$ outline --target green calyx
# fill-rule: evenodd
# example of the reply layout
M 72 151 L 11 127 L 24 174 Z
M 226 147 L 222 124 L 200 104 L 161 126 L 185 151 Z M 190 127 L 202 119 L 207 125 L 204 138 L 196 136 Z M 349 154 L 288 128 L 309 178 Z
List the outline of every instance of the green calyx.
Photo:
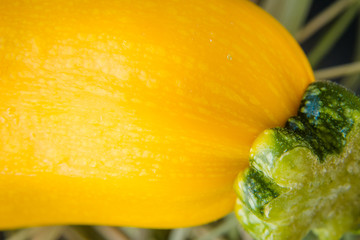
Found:
M 255 141 L 250 152 L 250 167 L 239 175 L 235 183 L 235 188 L 238 198 L 235 211 L 238 218 L 242 225 L 254 238 L 263 240 L 267 239 L 280 240 L 302 239 L 311 230 L 322 240 L 339 239 L 345 232 L 357 229 L 360 219 L 360 99 L 350 92 L 337 84 L 326 82 L 317 82 L 310 85 L 305 93 L 298 111 L 298 116 L 290 118 L 284 127 L 265 130 Z

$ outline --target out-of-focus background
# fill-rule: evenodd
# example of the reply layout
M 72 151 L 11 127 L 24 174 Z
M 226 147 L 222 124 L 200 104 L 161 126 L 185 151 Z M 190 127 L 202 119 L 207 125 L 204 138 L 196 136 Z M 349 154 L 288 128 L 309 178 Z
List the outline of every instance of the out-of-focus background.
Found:
M 335 81 L 344 85 L 358 93 L 360 89 L 360 21 L 359 0 L 329 0 L 325 1 L 305 0 L 301 1 L 291 0 L 265 0 L 261 1 L 254 1 L 280 21 L 290 32 L 301 45 L 307 56 L 314 70 L 317 79 L 327 79 Z
M 317 79 L 329 79 L 344 85 L 360 94 L 360 0 L 273 0 L 252 0 L 276 18 L 283 24 L 302 46 L 314 70 Z M 0 240 L 24 240 L 28 239 L 41 240 L 55 240 L 59 239 L 68 240 L 162 240 L 251 240 L 238 223 L 234 215 L 231 214 L 222 219 L 210 224 L 191 228 L 161 230 L 103 226 L 55 226 L 31 228 L 0 232 Z M 342 240 L 360 240 L 360 236 L 350 232 L 344 236 Z M 309 234 L 305 240 L 316 240 L 315 235 Z

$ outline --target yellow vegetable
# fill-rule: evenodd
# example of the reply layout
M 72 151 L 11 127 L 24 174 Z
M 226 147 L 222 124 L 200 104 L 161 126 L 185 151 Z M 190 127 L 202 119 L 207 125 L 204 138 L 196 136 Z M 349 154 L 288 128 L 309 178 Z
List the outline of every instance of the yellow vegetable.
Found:
M 216 220 L 234 209 L 235 197 L 232 186 L 237 174 L 248 165 L 248 152 L 253 141 L 263 129 L 282 125 L 290 116 L 295 114 L 306 86 L 313 81 L 312 71 L 301 49 L 286 31 L 273 19 L 249 1 L 233 0 L 162 1 L 158 0 L 136 1 L 125 0 L 83 1 L 75 0 L 35 1 L 3 0 L 0 6 L 0 229 L 39 225 L 62 224 L 100 224 L 163 228 L 192 226 Z

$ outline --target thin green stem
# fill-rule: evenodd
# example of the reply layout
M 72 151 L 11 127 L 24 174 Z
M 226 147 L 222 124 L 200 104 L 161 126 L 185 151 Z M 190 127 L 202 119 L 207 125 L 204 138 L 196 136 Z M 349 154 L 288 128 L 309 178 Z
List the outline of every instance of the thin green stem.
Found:
M 329 51 L 334 45 L 342 35 L 350 24 L 358 12 L 360 5 L 360 1 L 357 0 L 356 3 L 349 6 L 346 12 L 338 18 L 336 22 L 332 26 L 322 37 L 318 42 L 316 46 L 313 48 L 308 56 L 310 62 L 313 67 L 316 67 L 317 65 Z
M 341 1 L 337 1 L 327 8 L 322 12 L 312 19 L 306 26 L 301 29 L 295 34 L 295 39 L 296 37 L 297 41 L 301 43 L 305 41 L 315 33 L 319 31 L 320 29 L 326 25 L 341 13 L 350 5 L 356 1 L 354 0 L 339 0 Z
M 315 78 L 319 80 L 330 79 L 356 74 L 360 74 L 360 61 L 352 63 L 343 65 L 342 65 L 325 69 L 323 69 L 315 71 Z
M 360 74 L 355 74 L 357 75 L 352 75 L 345 78 L 341 81 L 341 84 L 351 89 L 356 90 L 360 87 Z M 358 16 L 357 26 L 356 43 L 354 54 L 354 61 L 360 61 L 360 16 Z

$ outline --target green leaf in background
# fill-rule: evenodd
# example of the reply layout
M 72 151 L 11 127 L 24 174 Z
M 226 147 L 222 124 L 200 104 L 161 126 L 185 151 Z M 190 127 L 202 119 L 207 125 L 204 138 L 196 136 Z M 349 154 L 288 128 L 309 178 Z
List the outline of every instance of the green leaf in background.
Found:
M 345 78 L 341 81 L 342 84 L 347 87 L 354 90 L 354 91 L 359 90 L 360 86 L 360 73 L 358 73 L 353 75 L 352 75 Z M 360 61 L 360 17 L 358 17 L 357 26 L 356 45 L 354 51 L 354 61 Z
M 340 38 L 343 34 L 352 21 L 357 15 L 359 13 L 360 5 L 360 1 L 359 0 L 348 6 L 348 7 L 344 14 L 343 14 L 338 18 L 321 38 L 318 42 L 316 46 L 311 50 L 308 56 L 311 65 L 315 68 L 331 49 Z
M 301 29 L 295 34 L 295 37 L 299 43 L 302 43 L 330 22 L 346 9 L 349 5 L 353 4 L 353 3 L 358 0 L 338 0 L 340 1 L 336 1 L 315 17 Z
M 313 0 L 264 0 L 261 5 L 264 9 L 277 19 L 293 36 L 304 23 L 310 9 Z

